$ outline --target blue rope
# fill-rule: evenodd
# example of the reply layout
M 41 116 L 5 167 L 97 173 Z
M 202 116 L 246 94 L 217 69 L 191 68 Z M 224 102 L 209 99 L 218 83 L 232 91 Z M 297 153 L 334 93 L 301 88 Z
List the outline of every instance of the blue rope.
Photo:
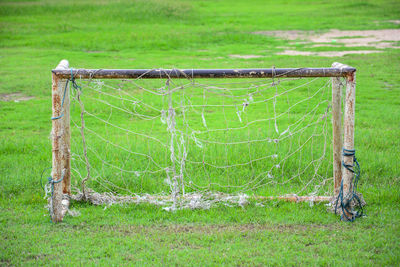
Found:
M 42 171 L 40 181 L 40 185 L 43 190 L 45 190 L 45 189 L 42 182 L 43 178 L 43 173 L 44 175 L 45 171 L 50 169 L 53 167 L 49 167 L 47 168 L 46 168 Z
M 349 198 L 345 202 L 344 197 L 343 182 L 343 178 L 341 182 L 340 190 L 338 196 L 336 200 L 335 210 L 335 214 L 337 214 L 337 210 L 340 199 L 340 207 L 342 212 L 341 219 L 346 221 L 353 222 L 357 218 L 363 216 L 364 211 L 362 205 L 361 200 L 357 194 L 357 190 L 358 182 L 360 178 L 361 172 L 360 166 L 356 158 L 355 154 L 355 150 L 347 149 L 343 148 L 343 156 L 353 156 L 353 160 L 356 168 L 354 168 L 354 165 L 345 164 L 343 160 L 342 163 L 343 167 L 354 174 L 353 185 L 352 191 Z M 357 201 L 359 210 L 354 213 L 351 209 L 350 204 L 353 200 Z M 353 214 L 350 218 L 346 214 Z
M 51 120 L 56 120 L 62 118 L 64 116 L 64 112 L 63 108 L 66 95 L 66 93 L 68 86 L 68 85 L 71 80 L 74 89 L 79 90 L 83 89 L 77 84 L 76 84 L 74 75 L 73 74 L 73 68 L 71 68 L 71 78 L 67 80 L 66 84 L 65 84 L 62 101 L 61 105 L 61 109 L 62 111 L 60 115 L 55 117 L 52 117 Z
M 58 180 L 54 180 L 51 175 L 47 177 L 48 183 L 49 184 L 51 185 L 51 196 L 50 194 L 51 201 L 51 205 L 53 205 L 54 186 L 54 184 L 56 184 L 62 182 L 64 175 Z M 51 169 L 51 167 L 48 167 L 43 170 L 41 175 L 40 184 L 42 188 L 42 189 L 46 191 L 44 187 L 43 186 L 42 181 L 43 175 L 46 170 Z M 49 207 L 49 214 L 51 218 L 52 216 L 52 207 L 53 206 Z M 52 223 L 52 220 L 51 221 Z
M 53 179 L 50 175 L 48 178 L 49 185 L 50 183 L 52 187 L 51 196 L 53 196 L 54 188 L 54 184 L 60 183 L 63 179 L 65 177 L 63 176 L 58 180 L 53 180 Z

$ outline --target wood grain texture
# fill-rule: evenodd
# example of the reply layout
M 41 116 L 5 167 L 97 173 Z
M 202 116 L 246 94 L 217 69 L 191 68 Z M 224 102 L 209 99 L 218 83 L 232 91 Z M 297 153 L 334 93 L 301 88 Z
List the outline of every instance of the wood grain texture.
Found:
M 344 129 L 343 146 L 345 149 L 352 150 L 354 149 L 354 138 L 355 116 L 355 100 L 356 80 L 356 76 L 354 72 L 353 74 L 346 76 L 346 97 L 345 104 L 344 125 Z M 352 191 L 352 185 L 354 173 L 350 171 L 343 167 L 343 190 L 344 198 L 347 199 Z M 345 165 L 353 166 L 353 156 L 343 156 L 343 161 Z M 353 214 L 347 214 L 347 217 L 351 218 Z
M 341 104 L 342 88 L 341 77 L 333 77 L 332 80 L 332 122 L 333 144 L 333 166 L 334 188 L 334 194 L 336 197 L 339 193 L 342 177 L 342 149 L 343 145 L 342 140 L 342 115 Z M 340 68 L 344 65 L 334 62 L 331 67 Z
M 54 190 L 52 200 L 52 207 L 51 218 L 53 222 L 61 222 L 66 212 L 65 206 L 69 203 L 63 203 L 63 194 L 70 194 L 70 126 L 69 103 L 69 91 L 66 85 L 67 80 L 63 79 L 52 73 L 52 118 L 61 116 L 60 118 L 52 120 L 52 177 L 53 181 L 58 181 L 63 177 L 62 182 L 54 184 Z M 62 60 L 56 69 L 59 70 L 63 70 L 68 69 L 69 65 L 67 60 Z M 62 104 L 65 88 L 66 88 L 64 104 Z
M 93 78 L 98 79 L 102 78 L 107 79 L 149 79 L 172 78 L 188 79 L 195 78 L 251 78 L 296 77 L 344 77 L 356 71 L 351 67 L 347 66 L 342 68 L 291 68 L 269 69 L 180 69 L 98 69 L 74 69 L 73 72 L 74 77 L 81 79 L 88 79 Z M 71 78 L 71 71 L 63 69 L 56 69 L 52 71 L 60 78 L 67 79 Z

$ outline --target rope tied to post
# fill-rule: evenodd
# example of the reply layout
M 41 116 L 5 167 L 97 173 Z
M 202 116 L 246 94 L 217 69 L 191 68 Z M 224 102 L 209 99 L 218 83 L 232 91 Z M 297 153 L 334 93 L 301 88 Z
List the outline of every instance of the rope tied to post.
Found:
M 342 179 L 339 193 L 336 200 L 335 210 L 335 214 L 337 214 L 338 205 L 342 212 L 341 219 L 346 221 L 353 222 L 357 218 L 363 216 L 363 209 L 362 202 L 360 198 L 357 193 L 358 182 L 360 178 L 361 172 L 360 166 L 355 155 L 355 149 L 347 149 L 343 148 L 343 157 L 353 157 L 353 165 L 346 164 L 343 159 L 342 162 L 343 167 L 354 174 L 353 183 L 351 192 L 349 192 L 347 196 L 345 196 L 343 183 L 343 179 Z M 351 204 L 354 200 L 359 210 L 353 211 L 352 210 Z M 347 214 L 351 214 L 350 218 Z
M 59 183 L 63 181 L 65 174 L 65 169 L 63 169 L 62 174 L 60 179 L 56 180 L 55 181 L 51 175 L 47 177 L 48 182 L 44 187 L 45 194 L 44 198 L 46 199 L 50 193 L 49 203 L 49 207 L 48 205 L 50 217 L 52 217 L 53 213 L 53 203 L 54 189 L 54 185 Z M 50 168 L 45 168 L 47 169 L 43 170 L 41 178 L 42 176 L 43 178 L 43 173 Z M 40 180 L 41 182 L 42 180 L 42 179 Z M 42 186 L 42 181 L 41 183 Z
M 73 72 L 73 68 L 71 68 L 71 78 L 66 81 L 64 89 L 63 96 L 61 104 L 61 113 L 59 116 L 53 117 L 52 116 L 51 120 L 56 120 L 61 118 L 64 116 L 64 112 L 63 108 L 65 100 L 66 94 L 66 90 L 67 92 L 69 82 L 71 82 L 74 89 L 77 90 L 82 90 L 82 87 L 77 84 L 75 80 L 75 78 Z

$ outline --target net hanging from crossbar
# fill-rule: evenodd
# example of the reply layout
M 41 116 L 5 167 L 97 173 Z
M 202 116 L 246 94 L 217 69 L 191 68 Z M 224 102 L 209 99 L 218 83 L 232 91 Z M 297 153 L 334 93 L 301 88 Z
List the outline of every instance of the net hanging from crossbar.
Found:
M 72 176 L 80 193 L 79 198 L 98 197 L 95 204 L 123 202 L 147 202 L 162 205 L 167 209 L 192 208 L 207 208 L 216 203 L 235 204 L 242 205 L 249 196 L 281 196 L 291 194 L 313 196 L 330 195 L 333 190 L 332 177 L 332 142 L 330 110 L 331 104 L 331 80 L 327 78 L 221 79 L 142 79 L 110 80 L 104 79 L 76 80 L 82 88 L 71 92 L 71 132 Z

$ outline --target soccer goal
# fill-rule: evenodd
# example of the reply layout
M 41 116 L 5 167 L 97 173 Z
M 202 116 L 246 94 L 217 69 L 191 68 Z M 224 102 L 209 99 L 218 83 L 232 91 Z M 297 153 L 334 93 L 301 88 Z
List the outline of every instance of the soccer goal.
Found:
M 52 72 L 52 172 L 49 184 L 52 189 L 48 204 L 53 222 L 61 221 L 68 208 L 70 199 L 90 201 L 94 204 L 135 203 L 150 203 L 162 206 L 165 210 L 210 208 L 214 205 L 243 205 L 250 200 L 261 201 L 280 199 L 297 202 L 304 201 L 316 202 L 329 201 L 341 207 L 341 214 L 350 220 L 355 215 L 349 203 L 352 199 L 354 170 L 355 68 L 335 62 L 331 68 L 202 69 L 70 69 L 68 61 L 64 60 Z M 74 191 L 71 195 L 71 184 Z

